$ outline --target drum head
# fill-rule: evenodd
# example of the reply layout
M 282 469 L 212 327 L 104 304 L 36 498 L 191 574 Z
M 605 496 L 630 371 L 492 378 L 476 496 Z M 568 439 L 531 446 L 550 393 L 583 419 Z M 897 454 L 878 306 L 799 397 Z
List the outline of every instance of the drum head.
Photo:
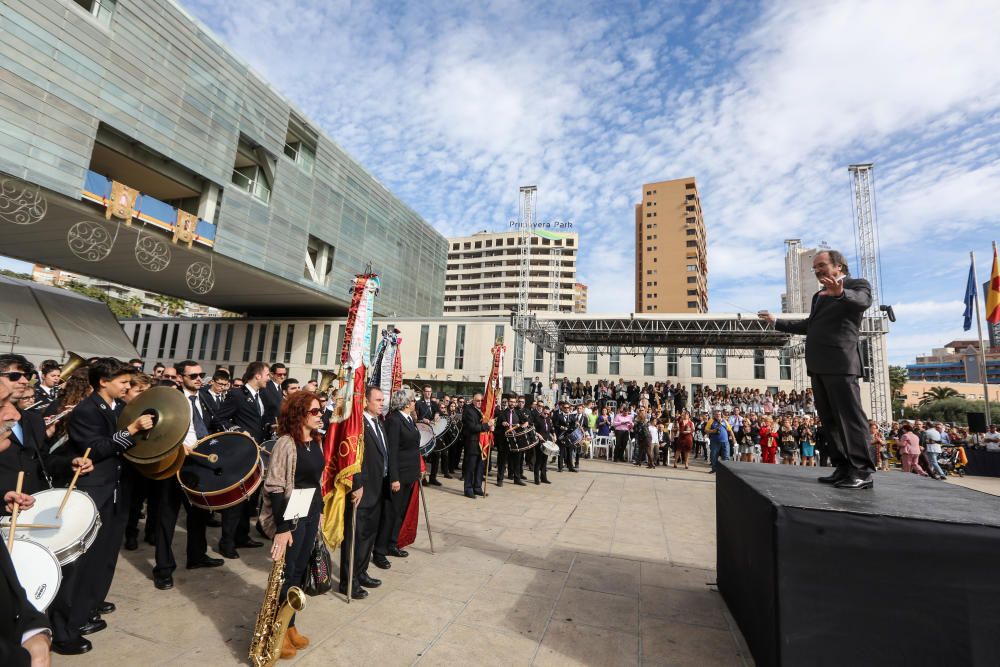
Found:
M 450 425 L 450 422 L 446 417 L 438 416 L 431 425 L 434 437 L 437 438 L 447 431 Z
M 35 504 L 29 509 L 19 512 L 18 522 L 24 524 L 43 524 L 58 525 L 59 528 L 44 529 L 32 528 L 18 528 L 17 535 L 35 542 L 56 554 L 62 564 L 66 564 L 76 559 L 85 551 L 96 536 L 99 520 L 96 505 L 87 493 L 75 489 L 70 492 L 70 496 L 60 518 L 55 518 L 66 491 L 65 489 L 47 489 L 34 494 Z M 9 530 L 5 529 L 2 532 L 5 538 Z
M 265 462 L 268 456 L 272 453 L 276 441 L 277 440 L 273 438 L 265 441 L 260 444 L 260 447 L 265 457 Z
M 254 468 L 259 458 L 258 446 L 250 436 L 237 432 L 225 432 L 207 436 L 196 443 L 194 449 L 201 453 L 218 455 L 218 461 L 214 463 L 203 457 L 195 456 L 186 456 L 178 474 L 179 482 L 185 489 L 199 493 L 211 493 L 221 491 L 239 484 Z
M 420 435 L 420 451 L 422 456 L 427 456 L 434 448 L 435 442 L 433 429 L 428 425 L 423 423 L 415 424 Z
M 18 580 L 25 591 L 27 598 L 39 612 L 45 612 L 49 604 L 53 601 L 60 586 L 62 574 L 59 561 L 49 548 L 29 539 L 15 538 L 10 554 Z

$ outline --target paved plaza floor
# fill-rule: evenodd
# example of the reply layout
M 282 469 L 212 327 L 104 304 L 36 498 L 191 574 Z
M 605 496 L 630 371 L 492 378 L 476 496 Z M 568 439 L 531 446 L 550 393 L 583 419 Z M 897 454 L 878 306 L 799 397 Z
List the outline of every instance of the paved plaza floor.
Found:
M 688 471 L 586 461 L 580 473 L 550 472 L 551 485 L 521 487 L 488 485 L 489 498 L 465 499 L 458 480 L 443 480 L 444 486 L 427 490 L 436 553 L 431 555 L 424 523 L 407 559 L 393 559 L 390 571 L 369 570 L 384 582 L 367 599 L 346 604 L 343 596 L 332 594 L 309 599 L 307 609 L 298 616 L 298 627 L 313 643 L 287 664 L 306 665 L 542 665 L 750 665 L 753 661 L 715 586 L 715 485 L 704 464 L 696 464 Z M 184 665 L 210 666 L 245 664 L 248 644 L 270 568 L 265 549 L 241 549 L 242 558 L 213 570 L 183 570 L 184 532 L 179 530 L 174 548 L 183 566 L 174 573 L 175 589 L 158 592 L 151 581 L 152 547 L 142 544 L 137 552 L 123 552 L 110 598 L 119 609 L 107 617 L 109 629 L 91 636 L 95 650 L 81 657 L 54 657 L 54 664 L 79 666 Z M 970 478 L 960 484 L 1000 494 L 1000 480 Z M 210 545 L 217 539 L 217 529 L 210 529 Z

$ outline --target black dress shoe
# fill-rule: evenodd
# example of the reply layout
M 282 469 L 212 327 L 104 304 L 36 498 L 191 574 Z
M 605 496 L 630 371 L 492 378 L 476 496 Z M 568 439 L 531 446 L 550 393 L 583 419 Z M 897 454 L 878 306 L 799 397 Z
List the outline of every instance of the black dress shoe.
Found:
M 453 479 L 453 477 L 450 473 L 446 472 L 443 476 L 448 479 Z
M 383 555 L 374 554 L 371 562 L 377 567 L 381 569 L 391 569 L 391 564 L 385 556 Z
M 526 486 L 526 485 L 521 479 L 517 478 L 514 480 L 514 484 L 517 485 L 522 486 Z
M 544 484 L 551 484 L 551 482 L 547 479 L 543 479 L 542 482 Z
M 502 487 L 503 485 L 503 479 L 498 479 L 496 484 L 498 487 Z
M 95 611 L 99 614 L 103 615 L 112 613 L 116 610 L 116 606 L 112 603 L 104 601 L 97 607 Z
M 247 538 L 246 540 L 237 542 L 235 546 L 238 548 L 258 548 L 263 546 L 263 543 L 255 540 L 251 538 Z
M 224 548 L 220 546 L 215 551 L 227 559 L 239 559 L 240 557 L 237 551 L 233 548 Z
M 535 480 L 534 483 L 535 485 L 539 485 L 542 483 L 538 480 Z
M 351 599 L 363 599 L 369 596 L 369 592 L 360 586 L 352 586 Z M 346 595 L 346 588 L 339 589 L 341 594 Z
M 865 478 L 861 478 L 852 476 L 841 480 L 836 483 L 834 488 L 856 490 L 873 489 L 873 481 L 871 477 Z
M 138 541 L 136 537 L 126 538 L 124 545 L 124 549 L 127 551 L 134 551 L 138 549 Z
M 224 560 L 210 557 L 205 555 L 193 561 L 188 561 L 186 565 L 186 569 L 210 568 L 222 566 L 224 564 Z
M 173 588 L 173 581 L 172 576 L 168 575 L 168 576 L 160 578 L 161 577 L 154 577 L 154 584 L 157 589 L 162 590 L 168 590 Z
M 362 574 L 359 578 L 360 585 L 366 588 L 377 588 L 382 584 L 381 580 L 373 578 L 366 574 Z
M 429 485 L 434 486 L 442 486 L 442 483 L 436 479 L 432 478 L 429 482 Z
M 476 489 L 475 491 L 474 489 L 474 494 L 478 496 L 485 496 L 485 492 L 481 489 Z
M 87 652 L 92 649 L 92 645 L 90 641 L 82 637 L 70 640 L 58 641 L 53 641 L 51 645 L 51 650 L 60 655 L 79 655 Z
M 467 492 L 463 495 L 468 498 L 475 499 L 477 495 L 472 492 Z
M 427 485 L 428 487 L 428 482 L 426 479 L 422 479 L 421 482 L 422 485 L 426 487 Z
M 843 469 L 837 468 L 832 474 L 818 478 L 819 483 L 831 484 L 835 484 L 849 477 L 849 473 Z
M 81 627 L 79 631 L 81 635 L 89 635 L 103 630 L 107 628 L 107 623 L 102 619 L 98 617 L 89 619 L 88 623 Z
M 405 558 L 409 555 L 407 551 L 396 548 L 393 548 L 388 551 L 388 555 L 398 558 Z

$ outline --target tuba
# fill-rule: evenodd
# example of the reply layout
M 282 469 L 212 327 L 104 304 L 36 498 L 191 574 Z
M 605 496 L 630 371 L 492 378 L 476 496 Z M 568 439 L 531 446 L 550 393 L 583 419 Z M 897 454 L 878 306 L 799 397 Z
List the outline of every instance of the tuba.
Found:
M 318 391 L 323 394 L 329 390 L 337 376 L 335 372 L 328 370 L 320 370 L 320 379 L 318 385 Z
M 306 597 L 301 588 L 294 586 L 288 590 L 286 601 L 280 603 L 279 596 L 284 580 L 284 570 L 285 560 L 284 556 L 274 562 L 269 578 L 263 602 L 258 614 L 249 652 L 250 663 L 255 667 L 272 667 L 279 659 L 282 644 L 293 614 L 304 609 L 306 605 Z
M 75 353 L 67 350 L 67 352 L 69 359 L 62 365 L 60 375 L 60 383 L 65 383 L 69 378 L 79 367 L 88 365 L 86 359 Z

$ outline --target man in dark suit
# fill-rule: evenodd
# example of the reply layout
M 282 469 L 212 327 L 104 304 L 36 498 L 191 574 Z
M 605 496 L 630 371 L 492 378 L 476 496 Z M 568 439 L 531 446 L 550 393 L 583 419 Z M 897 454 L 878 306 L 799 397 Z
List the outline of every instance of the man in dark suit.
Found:
M 428 384 L 422 388 L 422 396 L 416 403 L 416 412 L 417 420 L 430 426 L 439 412 L 439 407 L 436 401 L 432 400 L 432 389 Z M 427 460 L 430 465 L 430 478 L 428 484 L 441 487 L 441 483 L 436 479 L 443 459 L 438 451 L 432 451 Z M 451 479 L 452 477 L 448 468 L 447 460 L 445 456 L 445 464 L 444 477 Z
M 202 403 L 207 406 L 212 411 L 213 415 L 221 409 L 230 386 L 230 377 L 228 372 L 223 370 L 217 370 L 212 377 L 210 382 L 204 383 L 199 392 L 201 396 Z M 212 428 L 211 423 L 208 428 Z
M 536 376 L 534 380 L 530 385 L 530 393 L 532 397 L 536 397 L 541 395 L 543 390 L 543 385 L 539 377 Z
M 412 390 L 403 389 L 393 393 L 390 403 L 390 412 L 385 422 L 385 432 L 388 448 L 388 470 L 389 492 L 382 502 L 380 526 L 375 544 L 373 560 L 387 561 L 386 555 L 405 559 L 407 552 L 398 548 L 398 536 L 412 496 L 414 485 L 420 478 L 420 435 L 412 417 L 414 398 Z
M 265 409 L 265 420 L 268 426 L 268 438 L 270 438 L 271 428 L 276 423 L 283 398 L 282 384 L 288 376 L 288 371 L 285 365 L 281 363 L 275 363 L 270 366 L 270 378 L 265 383 L 260 390 Z
M 14 489 L 19 472 L 24 471 L 23 492 L 30 495 L 50 486 L 42 455 L 43 450 L 47 452 L 44 419 L 39 411 L 17 409 L 19 417 L 10 434 L 11 445 L 0 453 L 0 489 Z M 6 400 L 13 409 L 17 402 L 33 395 L 34 391 L 30 384 L 34 369 L 24 356 L 13 354 L 2 354 L 0 358 L 0 386 L 8 396 Z
M 50 403 L 56 400 L 58 396 L 58 385 L 60 378 L 60 365 L 54 360 L 49 359 L 42 362 L 39 368 L 39 373 L 38 382 L 34 390 L 34 400 Z
M 267 411 L 261 391 L 267 386 L 270 376 L 269 368 L 262 362 L 251 362 L 243 375 L 243 384 L 240 388 L 230 390 L 222 406 L 215 414 L 216 428 L 242 431 L 250 435 L 259 445 L 270 437 Z M 262 546 L 261 542 L 251 539 L 249 531 L 251 513 L 256 512 L 259 489 L 245 501 L 222 511 L 222 527 L 218 552 L 226 558 L 235 559 L 240 557 L 235 548 L 254 548 Z
M 555 436 L 550 411 L 546 405 L 539 410 L 534 411 L 533 421 L 536 433 L 543 441 L 555 441 Z M 548 455 L 540 444 L 533 449 L 533 465 L 534 481 L 536 485 L 543 483 L 550 483 L 547 477 L 547 463 Z
M 364 415 L 363 456 L 361 471 L 352 477 L 352 491 L 345 506 L 345 519 L 344 538 L 341 544 L 341 561 L 340 590 L 346 594 L 348 581 L 350 577 L 351 536 L 355 529 L 353 518 L 353 506 L 357 507 L 357 533 L 354 543 L 354 560 L 353 581 L 351 586 L 352 598 L 359 599 L 367 597 L 368 593 L 365 589 L 381 586 L 381 581 L 370 576 L 367 571 L 378 532 L 382 501 L 388 481 L 388 458 L 386 437 L 380 421 L 384 400 L 383 392 L 377 387 L 367 387 L 366 392 L 366 403 Z
M 462 417 L 462 436 L 464 440 L 465 457 L 464 476 L 464 492 L 466 497 L 474 499 L 476 495 L 483 496 L 484 492 L 483 488 L 484 466 L 479 440 L 481 433 L 493 430 L 495 419 L 483 421 L 482 405 L 483 397 L 481 393 L 477 393 L 472 397 L 472 402 L 464 406 Z
M 805 320 L 780 320 L 762 310 L 760 317 L 772 323 L 777 330 L 806 336 L 806 367 L 811 380 L 817 411 L 824 426 L 831 461 L 836 468 L 833 474 L 819 478 L 820 482 L 834 484 L 837 488 L 854 489 L 871 489 L 873 485 L 872 474 L 875 469 L 868 422 L 861 403 L 859 379 L 863 372 L 859 343 L 859 333 L 864 312 L 872 303 L 870 283 L 862 279 L 850 279 L 846 260 L 839 251 L 830 250 L 817 253 L 813 261 L 814 272 L 822 287 L 813 297 L 809 317 Z

